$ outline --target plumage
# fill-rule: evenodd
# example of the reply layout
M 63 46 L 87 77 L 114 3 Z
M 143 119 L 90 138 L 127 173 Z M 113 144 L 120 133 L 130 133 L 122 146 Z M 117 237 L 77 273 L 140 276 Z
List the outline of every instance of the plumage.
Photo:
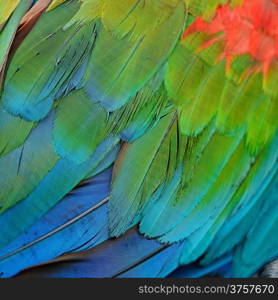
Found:
M 8 5 L 0 1 L 0 58 L 0 71 L 3 77 L 0 104 L 0 271 L 1 277 L 195 277 L 219 275 L 225 277 L 250 277 L 278 256 L 277 234 L 278 230 L 277 175 L 277 114 L 278 92 L 276 83 L 278 74 L 277 30 L 278 4 L 276 0 L 52 0 L 40 0 L 33 6 L 26 0 L 13 1 Z
M 96 245 L 104 240 L 108 238 L 108 227 L 104 225 L 107 217 L 103 206 L 108 205 L 105 200 L 109 192 L 109 182 L 111 175 L 111 168 L 92 179 L 83 183 L 64 198 L 58 205 L 53 208 L 39 220 L 33 224 L 30 228 L 9 245 L 1 250 L 1 270 L 5 276 L 10 276 L 14 275 L 19 271 L 29 266 L 45 262 L 45 260 L 53 259 L 65 253 L 72 251 L 76 251 L 85 247 L 90 243 Z M 63 236 L 69 236 L 74 233 L 75 239 L 69 239 L 67 244 Z M 40 256 L 38 257 L 29 254 L 33 252 L 40 252 Z M 90 225 L 94 222 L 94 226 Z
M 20 23 L 20 21 L 30 6 L 32 2 L 31 0 L 25 1 L 15 0 L 9 1 L 1 0 L 0 5 L 0 64 L 0 82 L 2 85 L 2 80 L 4 73 L 4 69 L 7 62 L 8 54 L 9 51 L 16 33 L 16 31 Z

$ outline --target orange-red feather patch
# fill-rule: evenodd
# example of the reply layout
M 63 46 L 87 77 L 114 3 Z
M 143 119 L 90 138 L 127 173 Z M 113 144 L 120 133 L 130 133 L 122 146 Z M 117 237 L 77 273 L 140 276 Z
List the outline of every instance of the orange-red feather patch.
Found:
M 272 65 L 277 65 L 278 51 L 278 0 L 244 0 L 240 6 L 231 7 L 230 3 L 218 6 L 214 16 L 211 21 L 207 21 L 202 17 L 196 18 L 192 25 L 188 27 L 183 36 L 185 39 L 190 33 L 202 32 L 209 35 L 209 40 L 201 46 L 201 49 L 207 48 L 217 42 L 223 43 L 223 52 L 218 59 L 226 59 L 227 63 L 227 71 L 229 69 L 233 58 L 239 55 L 248 54 L 256 61 L 256 67 L 250 71 L 263 72 L 264 77 L 268 74 L 269 70 Z

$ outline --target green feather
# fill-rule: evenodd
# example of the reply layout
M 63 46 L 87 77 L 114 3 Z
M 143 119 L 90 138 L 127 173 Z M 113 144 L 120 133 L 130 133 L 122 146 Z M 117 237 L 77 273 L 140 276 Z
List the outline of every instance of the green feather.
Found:
M 75 28 L 71 28 L 65 31 L 61 28 L 77 9 L 77 5 L 73 4 L 67 6 L 67 10 L 60 6 L 55 10 L 46 13 L 27 37 L 17 51 L 12 60 L 6 76 L 2 100 L 6 109 L 15 115 L 19 115 L 24 118 L 31 121 L 37 121 L 45 117 L 50 110 L 54 99 L 59 96 L 69 88 L 75 74 L 81 66 L 89 51 L 94 40 L 91 37 L 95 29 L 93 24 Z M 47 26 L 47 30 L 43 28 L 47 22 L 51 22 L 51 26 Z
M 167 139 L 169 131 L 174 121 L 174 115 L 171 114 L 161 119 L 157 126 L 152 129 L 142 137 L 131 144 L 125 144 L 120 153 L 115 167 L 114 176 L 114 180 L 112 184 L 112 189 L 109 206 L 110 208 L 110 227 L 112 235 L 117 236 L 123 233 L 131 224 L 138 215 L 143 204 L 147 199 L 142 197 L 142 191 L 144 191 L 144 185 L 152 186 L 152 189 L 146 189 L 149 195 L 162 183 L 165 178 L 169 151 L 169 139 Z M 148 183 L 149 179 L 152 181 Z M 159 161 L 157 158 L 159 155 Z
M 5 25 L 2 24 L 1 20 L 2 21 L 6 21 L 6 17 L 2 18 L 2 9 L 3 11 L 3 16 L 6 12 L 5 11 L 6 6 L 5 8 L 6 3 L 4 3 L 4 7 L 0 7 L 1 12 L 0 19 L 0 26 L 1 26 L 5 26 L 2 29 L 2 31 L 0 27 L 0 72 L 1 70 L 5 64 L 7 58 L 8 52 L 10 48 L 17 29 L 21 20 L 23 16 L 30 6 L 32 2 L 32 0 L 23 0 L 25 1 L 21 1 L 13 8 L 15 9 L 11 14 L 10 18 L 9 19 Z
M 53 167 L 59 158 L 56 154 L 52 142 L 52 118 L 48 118 L 48 119 L 40 123 L 31 133 L 22 146 L 19 147 L 10 152 L 5 156 L 0 159 L 0 167 L 1 173 L 0 180 L 1 190 L 0 194 L 1 212 L 5 211 L 8 208 L 13 206 L 18 202 L 25 198 L 39 183 L 43 178 Z
M 105 111 L 98 106 L 90 101 L 83 90 L 78 90 L 71 93 L 60 101 L 57 110 L 54 125 L 54 141 L 56 150 L 59 155 L 75 162 L 80 163 L 86 161 L 93 153 L 98 145 L 107 137 L 108 133 L 106 127 L 106 119 L 107 117 Z
M 138 39 L 130 39 L 132 32 L 122 38 L 116 37 L 109 31 L 103 28 L 100 33 L 87 70 L 84 80 L 86 90 L 94 101 L 99 102 L 107 111 L 113 111 L 121 107 L 143 87 L 163 65 L 174 48 L 181 33 L 184 21 L 184 6 L 180 2 L 167 19 L 145 35 L 141 35 Z
M 12 150 L 22 145 L 31 131 L 35 124 L 31 122 L 26 121 L 20 117 L 16 117 L 7 112 L 1 105 L 0 107 L 0 130 L 1 134 L 0 137 L 0 157 L 4 156 Z

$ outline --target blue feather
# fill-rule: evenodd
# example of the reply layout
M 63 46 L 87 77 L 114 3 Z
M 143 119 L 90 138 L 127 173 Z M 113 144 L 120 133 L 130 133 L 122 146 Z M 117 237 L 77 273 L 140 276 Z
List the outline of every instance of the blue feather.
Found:
M 9 228 L 9 231 L 0 237 L 0 243 L 2 248 L 13 239 L 25 231 L 48 211 L 53 207 L 84 178 L 105 159 L 106 155 L 110 153 L 118 143 L 118 138 L 107 138 L 97 149 L 90 159 L 83 163 L 78 165 L 68 161 L 67 159 L 60 159 L 52 170 L 47 174 L 36 188 L 24 199 L 11 208 L 4 212 L 0 217 L 0 225 L 3 228 Z
M 110 168 L 92 179 L 87 181 L 82 185 L 74 190 L 69 194 L 57 205 L 37 222 L 27 231 L 7 247 L 1 251 L 0 264 L 0 268 L 3 277 L 8 277 L 14 275 L 25 268 L 37 264 L 42 263 L 55 258 L 67 252 L 76 251 L 78 246 L 84 246 L 88 242 L 97 244 L 108 238 L 107 215 L 107 197 L 109 194 L 112 168 Z

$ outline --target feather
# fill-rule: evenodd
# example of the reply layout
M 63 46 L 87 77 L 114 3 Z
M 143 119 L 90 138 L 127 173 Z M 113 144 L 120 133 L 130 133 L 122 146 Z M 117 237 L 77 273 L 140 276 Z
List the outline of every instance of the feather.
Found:
M 277 171 L 276 174 L 268 187 L 262 197 L 263 198 L 259 216 L 252 225 L 252 226 L 245 239 L 237 249 L 234 260 L 233 273 L 235 277 L 247 277 L 254 273 L 257 270 L 262 267 L 262 265 L 269 262 L 277 257 L 278 253 L 277 239 L 273 238 L 278 229 L 278 223 L 277 186 Z M 267 197 L 267 201 L 265 201 L 265 197 Z
M 25 1 L 14 0 L 10 1 L 1 0 L 0 5 L 0 64 L 0 84 L 2 84 L 2 77 L 4 74 L 4 67 L 7 60 L 7 56 L 11 46 L 21 19 L 30 6 L 32 1 L 31 0 Z
M 277 256 L 277 242 L 273 237 L 277 231 L 277 99 L 277 34 L 275 30 L 278 8 L 276 0 L 215 0 L 208 2 L 197 0 L 125 0 L 53 1 L 48 8 L 47 0 L 30 9 L 22 20 L 21 3 L 12 2 L 4 16 L 5 24 L 1 27 L 0 44 L 4 43 L 3 58 L 9 54 L 0 104 L 0 183 L 1 187 L 0 208 L 0 269 L 3 277 L 15 276 L 58 277 L 106 277 L 227 276 L 251 276 Z M 13 39 L 19 23 L 19 32 Z
M 99 34 L 98 39 L 90 60 L 84 80 L 85 89 L 93 100 L 101 103 L 104 108 L 109 111 L 113 111 L 119 108 L 126 103 L 129 98 L 135 95 L 160 68 L 172 51 L 180 35 L 184 19 L 183 5 L 180 1 L 177 7 L 171 8 L 171 13 L 167 19 L 145 35 L 141 33 L 140 37 L 134 40 L 130 39 L 130 35 L 125 35 L 121 38 L 116 37 L 109 31 L 103 28 Z M 145 16 L 148 12 L 148 6 L 141 10 Z M 117 4 L 111 5 L 113 9 Z M 157 35 L 161 38 L 156 39 Z
M 30 133 L 32 129 L 35 125 L 33 122 L 29 122 L 22 119 L 23 118 L 16 117 L 10 114 L 4 109 L 2 105 L 0 105 L 0 128 L 1 132 L 0 141 L 0 158 L 16 148 L 22 145 Z
M 37 121 L 45 117 L 50 110 L 55 98 L 60 96 L 63 91 L 69 83 L 67 81 L 72 73 L 76 73 L 76 69 L 82 62 L 82 57 L 86 56 L 86 51 L 88 51 L 93 40 L 87 41 L 83 40 L 86 35 L 88 38 L 88 30 L 93 32 L 94 26 L 65 31 L 61 28 L 68 18 L 70 18 L 77 8 L 73 3 L 69 8 L 61 11 L 62 15 L 54 17 L 52 11 L 44 15 L 39 21 L 32 32 L 24 41 L 16 52 L 11 62 L 4 85 L 2 100 L 6 109 L 14 115 L 19 115 L 28 120 Z M 42 29 L 45 23 L 51 19 L 51 25 L 46 29 Z M 68 65 L 65 73 L 64 69 L 64 65 Z M 78 52 L 72 47 L 77 47 Z M 50 47 L 53 51 L 48 51 Z M 30 42 L 33 46 L 29 47 Z M 87 35 L 83 34 L 87 31 Z
M 1 8 L 0 23 L 1 24 L 5 23 L 10 16 L 19 4 L 20 0 L 14 0 L 7 2 L 6 2 L 3 0 L 1 0 L 0 5 Z
M 57 160 L 55 164 L 52 167 L 51 171 L 44 175 L 33 189 L 24 199 L 3 213 L 0 219 L 1 224 L 5 224 L 6 229 L 0 239 L 1 247 L 5 246 L 20 234 L 26 230 L 35 222 L 54 206 L 71 190 L 100 164 L 105 158 L 114 148 L 118 142 L 117 138 L 111 139 L 105 141 L 98 147 L 93 155 L 86 161 L 80 164 L 76 164 L 64 159 Z M 49 193 L 44 193 L 46 189 Z M 24 217 L 28 213 L 28 218 Z
M 111 168 L 99 175 L 83 183 L 66 196 L 63 200 L 40 219 L 25 232 L 5 248 L 1 250 L 0 267 L 2 273 L 2 277 L 9 277 L 28 267 L 51 260 L 67 252 L 76 251 L 80 247 L 86 245 L 90 242 L 91 246 L 99 243 L 108 238 L 108 229 L 106 220 L 107 216 L 105 206 L 107 206 L 107 197 L 109 193 L 109 186 L 111 175 Z
M 61 99 L 57 109 L 54 125 L 54 140 L 56 151 L 60 156 L 78 163 L 81 163 L 87 160 L 94 152 L 97 146 L 107 137 L 109 133 L 106 128 L 105 124 L 106 120 L 106 112 L 100 108 L 89 100 L 83 91 L 79 90 L 71 93 L 62 99 Z M 71 111 L 75 111 L 74 115 Z
M 157 168 L 161 173 L 157 176 L 156 183 L 148 193 L 150 195 L 159 185 L 165 174 L 161 168 L 165 168 L 166 164 L 161 164 L 160 169 L 158 164 L 153 161 L 156 155 L 160 150 L 167 153 L 167 147 L 161 147 L 168 133 L 174 118 L 173 114 L 170 114 L 163 119 L 154 129 L 145 134 L 143 138 L 139 139 L 130 145 L 126 144 L 122 149 L 116 164 L 114 175 L 115 180 L 113 183 L 113 188 L 111 193 L 110 208 L 110 227 L 112 231 L 112 234 L 117 236 L 124 232 L 132 220 L 137 217 L 142 205 L 141 200 L 142 187 L 146 176 L 151 170 Z M 127 168 L 129 168 L 129 172 L 125 172 Z M 147 145 L 149 145 L 149 149 L 146 149 Z M 124 160 L 120 160 L 122 156 Z
M 25 273 L 19 274 L 19 277 L 24 276 L 31 277 L 35 276 L 48 277 L 68 277 L 72 278 L 89 277 L 99 278 L 108 277 L 139 277 L 135 275 L 148 276 L 154 266 L 158 275 L 162 270 L 160 260 L 163 255 L 166 264 L 173 253 L 177 252 L 176 246 L 168 248 L 153 240 L 146 239 L 137 233 L 136 228 L 132 228 L 122 237 L 115 240 L 108 240 L 101 244 L 91 250 L 65 256 L 50 264 L 43 265 L 33 269 L 29 270 Z M 164 271 L 166 275 L 171 271 L 168 268 L 168 272 Z M 156 266 L 153 264 L 156 260 Z

